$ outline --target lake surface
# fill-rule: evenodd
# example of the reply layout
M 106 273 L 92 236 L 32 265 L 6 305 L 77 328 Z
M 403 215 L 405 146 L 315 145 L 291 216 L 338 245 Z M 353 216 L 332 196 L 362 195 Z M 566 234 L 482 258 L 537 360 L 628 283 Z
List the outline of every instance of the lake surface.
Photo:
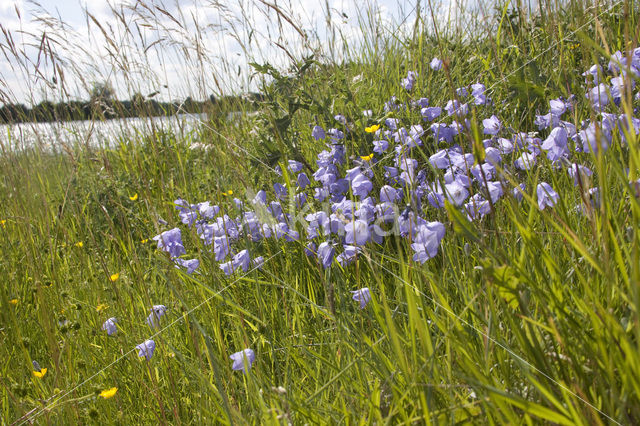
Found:
M 206 114 L 180 114 L 175 116 L 165 117 L 154 117 L 114 119 L 103 121 L 80 121 L 37 123 L 24 123 L 4 125 L 0 125 L 0 147 L 1 151 L 20 150 L 35 146 L 39 146 L 44 149 L 59 150 L 65 145 L 72 147 L 78 144 L 99 147 L 114 147 L 123 139 L 138 138 L 156 131 L 172 131 L 178 138 L 183 138 L 197 130 L 199 125 L 207 118 Z

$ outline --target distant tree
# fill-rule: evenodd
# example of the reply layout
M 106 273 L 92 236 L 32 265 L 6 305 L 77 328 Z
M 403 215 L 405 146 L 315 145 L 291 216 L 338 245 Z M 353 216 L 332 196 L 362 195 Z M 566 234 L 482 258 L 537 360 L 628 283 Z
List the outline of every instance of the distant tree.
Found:
M 99 118 L 103 119 L 109 116 L 116 116 L 115 112 L 112 107 L 112 100 L 115 94 L 113 87 L 107 82 L 94 82 L 90 94 L 90 103 L 92 114 L 95 118 Z
M 93 82 L 90 94 L 90 103 L 101 102 L 106 102 L 112 100 L 115 94 L 114 90 L 110 83 L 106 82 Z

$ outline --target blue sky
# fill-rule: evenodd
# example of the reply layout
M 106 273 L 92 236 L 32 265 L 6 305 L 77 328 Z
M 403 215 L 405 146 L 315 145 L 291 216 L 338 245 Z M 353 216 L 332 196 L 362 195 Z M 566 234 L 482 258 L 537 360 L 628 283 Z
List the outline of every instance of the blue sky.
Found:
M 28 103 L 36 103 L 43 99 L 56 100 L 62 98 L 85 99 L 94 81 L 107 81 L 115 88 L 118 99 L 128 99 L 134 91 L 146 94 L 158 91 L 158 99 L 204 98 L 212 93 L 245 91 L 257 87 L 250 77 L 248 61 L 269 62 L 284 68 L 291 62 L 285 50 L 299 58 L 322 46 L 325 54 L 341 55 L 339 51 L 330 53 L 326 28 L 327 15 L 331 18 L 334 27 L 353 47 L 363 38 L 362 29 L 375 25 L 394 32 L 409 31 L 415 20 L 416 1 L 388 0 L 270 0 L 291 17 L 295 25 L 291 25 L 271 8 L 255 0 L 235 0 L 220 2 L 209 0 L 147 0 L 148 9 L 132 0 L 64 1 L 42 0 L 36 3 L 25 0 L 0 0 L 0 25 L 11 34 L 20 58 L 0 56 L 0 96 Z M 53 64 L 46 55 L 38 54 L 44 34 L 55 55 Z M 448 11 L 449 0 L 436 0 L 435 10 L 440 17 Z M 122 12 L 127 27 L 113 14 L 112 9 Z M 8 41 L 0 33 L 0 45 L 6 52 Z M 63 71 L 64 87 L 59 84 L 59 71 Z M 306 43 L 299 32 L 311 35 Z M 95 18 L 95 22 L 87 16 L 87 12 Z

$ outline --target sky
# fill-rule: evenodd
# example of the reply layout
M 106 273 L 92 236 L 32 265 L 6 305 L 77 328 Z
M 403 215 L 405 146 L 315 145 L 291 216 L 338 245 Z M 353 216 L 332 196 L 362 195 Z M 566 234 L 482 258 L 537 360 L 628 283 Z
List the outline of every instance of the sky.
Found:
M 340 61 L 344 56 L 342 39 L 350 46 L 359 46 L 377 30 L 394 34 L 409 33 L 414 25 L 418 7 L 423 17 L 430 15 L 424 0 L 168 0 L 96 0 L 89 2 L 78 0 L 0 0 L 0 103 L 19 102 L 33 105 L 45 99 L 53 101 L 87 99 L 94 84 L 105 82 L 114 88 L 116 99 L 129 99 L 136 92 L 146 95 L 157 93 L 154 98 L 165 101 L 187 98 L 203 99 L 211 95 L 242 93 L 258 88 L 258 80 L 252 76 L 249 62 L 270 63 L 280 69 L 287 69 L 293 61 L 313 53 Z M 457 0 L 432 0 L 437 22 L 445 21 L 455 15 Z

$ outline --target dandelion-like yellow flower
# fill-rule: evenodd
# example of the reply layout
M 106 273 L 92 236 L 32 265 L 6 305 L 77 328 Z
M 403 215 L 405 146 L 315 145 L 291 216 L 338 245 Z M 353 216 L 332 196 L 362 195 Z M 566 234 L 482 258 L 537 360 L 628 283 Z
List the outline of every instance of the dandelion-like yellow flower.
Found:
M 83 247 L 83 243 L 84 242 L 80 241 L 76 243 L 75 242 L 75 246 L 81 248 Z
M 47 368 L 41 368 L 41 370 L 39 371 L 33 371 L 33 375 L 38 378 L 42 378 L 46 373 L 47 372 Z
M 368 133 L 375 133 L 380 127 L 380 125 L 376 124 L 370 126 L 365 128 L 365 132 Z
M 9 302 L 10 304 L 14 305 L 14 306 L 18 304 L 19 300 L 20 299 L 14 298 L 12 299 L 10 299 Z
M 360 158 L 365 161 L 367 161 L 367 162 L 372 160 L 374 156 L 373 152 L 372 154 L 371 154 L 367 156 L 361 156 Z
M 0 226 L 5 227 L 6 221 L 7 220 L 2 219 L 4 220 L 0 220 Z
M 97 304 L 96 311 L 99 312 L 100 312 L 108 308 L 108 305 L 103 303 L 98 305 Z
M 149 240 L 150 239 L 142 239 L 141 242 L 143 244 L 147 243 Z
M 225 192 L 222 192 L 222 195 L 227 196 L 229 196 L 233 195 L 233 191 L 231 190 L 229 190 Z
M 116 394 L 117 390 L 117 388 L 116 387 L 112 387 L 112 388 L 104 390 L 101 392 L 100 392 L 99 396 L 104 397 L 102 398 L 106 399 L 113 397 Z
M 118 280 L 120 274 L 119 273 L 115 273 L 110 276 L 110 281 L 115 282 L 117 280 Z
M 136 201 L 138 199 L 138 195 L 136 192 L 133 196 L 129 196 L 129 199 L 132 201 Z

